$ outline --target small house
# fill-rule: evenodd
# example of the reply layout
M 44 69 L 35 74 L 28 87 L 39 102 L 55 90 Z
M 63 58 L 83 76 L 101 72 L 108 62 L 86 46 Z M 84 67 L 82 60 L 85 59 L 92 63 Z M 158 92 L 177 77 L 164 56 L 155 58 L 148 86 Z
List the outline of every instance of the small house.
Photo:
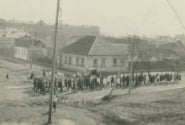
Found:
M 16 39 L 15 42 L 14 49 L 15 53 L 14 51 L 14 57 L 20 59 L 27 61 L 30 61 L 31 57 L 31 53 L 34 56 L 45 56 L 47 53 L 47 51 L 44 44 L 39 40 L 33 39 L 29 36 L 26 35 L 26 36 L 21 37 Z
M 89 35 L 91 36 L 86 36 L 67 46 L 63 49 L 62 56 L 62 68 L 66 70 L 82 72 L 89 70 L 87 69 L 95 68 L 100 72 L 123 72 L 127 70 L 128 70 L 128 61 L 130 56 L 129 55 L 129 44 L 117 43 L 112 39 L 109 39 L 105 37 L 101 36 L 95 36 Z

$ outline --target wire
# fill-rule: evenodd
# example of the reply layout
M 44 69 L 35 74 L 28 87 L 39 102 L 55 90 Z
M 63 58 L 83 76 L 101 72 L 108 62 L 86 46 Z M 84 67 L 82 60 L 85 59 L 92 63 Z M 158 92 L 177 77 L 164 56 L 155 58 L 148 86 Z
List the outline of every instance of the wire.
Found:
M 166 0 L 168 4 L 174 13 L 177 19 L 180 23 L 182 26 L 182 27 L 184 30 L 185 32 L 185 26 L 183 22 L 177 12 L 173 5 L 170 3 L 170 0 Z

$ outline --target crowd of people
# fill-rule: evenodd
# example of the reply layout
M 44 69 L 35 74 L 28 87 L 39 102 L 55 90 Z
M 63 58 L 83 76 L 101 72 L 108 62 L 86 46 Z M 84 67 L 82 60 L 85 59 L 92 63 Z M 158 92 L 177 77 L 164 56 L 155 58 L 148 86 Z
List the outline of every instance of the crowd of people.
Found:
M 80 75 L 74 74 L 76 75 L 70 76 L 55 76 L 54 85 L 54 92 L 58 91 L 62 92 L 70 90 L 75 92 L 79 91 L 88 90 L 100 90 L 104 88 L 112 87 L 119 88 L 126 88 L 130 85 L 133 87 L 135 87 L 157 83 L 175 83 L 180 80 L 181 80 L 181 76 L 180 73 L 171 72 L 165 73 L 144 73 L 140 72 L 142 73 L 137 73 L 133 74 L 133 78 L 129 77 L 131 76 L 130 74 L 126 74 L 112 75 L 106 76 L 101 74 L 85 75 L 80 74 Z M 43 72 L 43 75 L 39 77 L 35 76 L 34 76 L 33 72 L 30 76 L 30 78 L 33 79 L 33 86 L 34 91 L 39 93 L 42 94 L 49 92 L 50 85 L 51 81 L 51 77 L 48 77 L 46 72 Z

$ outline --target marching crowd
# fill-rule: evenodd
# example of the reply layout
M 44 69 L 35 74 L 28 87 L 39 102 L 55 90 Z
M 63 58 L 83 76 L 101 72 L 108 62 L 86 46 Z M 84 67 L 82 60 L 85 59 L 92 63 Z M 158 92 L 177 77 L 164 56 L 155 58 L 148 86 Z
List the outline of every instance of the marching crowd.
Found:
M 96 74 L 90 75 L 81 75 L 67 76 L 57 77 L 56 75 L 54 82 L 54 90 L 62 92 L 70 90 L 74 91 L 74 92 L 86 90 L 100 90 L 104 88 L 112 87 L 119 88 L 127 88 L 130 84 L 134 87 L 138 87 L 138 86 L 151 84 L 158 83 L 175 83 L 180 80 L 181 80 L 181 74 L 172 72 L 168 73 L 144 73 L 140 72 L 142 73 L 136 73 L 133 75 L 133 79 L 131 81 L 130 74 L 123 74 L 107 76 L 100 75 Z M 43 74 L 44 75 L 40 77 L 34 76 L 33 72 L 30 76 L 30 79 L 33 79 L 33 86 L 34 92 L 37 92 L 41 94 L 44 94 L 49 92 L 50 85 L 51 81 L 48 77 L 45 71 L 44 70 Z

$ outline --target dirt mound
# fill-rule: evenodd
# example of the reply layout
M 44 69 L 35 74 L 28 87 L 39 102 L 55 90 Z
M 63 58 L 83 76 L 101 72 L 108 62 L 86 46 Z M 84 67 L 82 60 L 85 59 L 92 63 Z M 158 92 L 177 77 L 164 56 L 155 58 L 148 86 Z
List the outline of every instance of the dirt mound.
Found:
M 32 107 L 35 106 L 42 106 L 48 104 L 49 99 L 45 98 L 34 98 L 36 99 L 31 99 L 26 103 L 27 105 Z

